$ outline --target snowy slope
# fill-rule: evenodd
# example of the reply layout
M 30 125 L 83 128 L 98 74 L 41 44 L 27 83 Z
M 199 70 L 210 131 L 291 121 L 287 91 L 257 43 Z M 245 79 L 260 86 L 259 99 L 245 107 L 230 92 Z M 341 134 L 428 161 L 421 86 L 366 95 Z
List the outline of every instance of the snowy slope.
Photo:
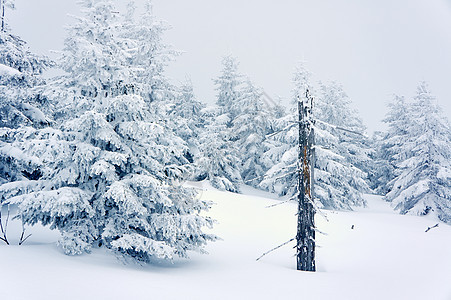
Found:
M 288 245 L 256 261 L 260 254 L 294 237 L 296 227 L 296 205 L 292 203 L 266 208 L 266 206 L 281 202 L 272 195 L 246 188 L 243 195 L 214 190 L 205 183 L 192 183 L 202 189 L 201 196 L 217 203 L 208 213 L 219 221 L 213 231 L 224 239 L 206 247 L 209 255 L 193 254 L 191 260 L 157 264 L 150 266 L 123 265 L 103 250 L 98 250 L 91 254 L 78 257 L 64 256 L 54 245 L 57 233 L 38 227 L 27 229 L 34 234 L 24 246 L 12 246 L 0 245 L 1 270 L 0 275 L 0 299 L 289 299 L 428 299 L 451 300 L 451 226 L 442 224 L 426 233 L 424 229 L 435 224 L 433 220 L 412 216 L 402 216 L 395 213 L 377 196 L 367 196 L 369 207 L 353 212 L 326 212 L 329 221 L 317 216 L 317 225 L 324 234 L 319 234 L 317 254 L 318 273 L 307 273 L 296 271 L 293 244 Z M 9 230 L 11 241 L 19 235 L 17 224 L 12 224 Z

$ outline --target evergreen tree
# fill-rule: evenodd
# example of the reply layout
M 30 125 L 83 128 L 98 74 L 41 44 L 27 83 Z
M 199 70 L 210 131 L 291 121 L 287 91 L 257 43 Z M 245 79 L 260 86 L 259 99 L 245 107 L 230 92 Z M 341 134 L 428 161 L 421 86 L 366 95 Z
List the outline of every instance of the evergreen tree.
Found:
M 239 154 L 235 144 L 230 139 L 230 129 L 227 125 L 230 121 L 227 114 L 220 114 L 220 109 L 216 107 L 203 110 L 206 122 L 202 133 L 199 138 L 199 145 L 198 152 L 195 158 L 196 171 L 197 175 L 197 180 L 201 180 L 208 179 L 213 186 L 219 189 L 234 192 L 240 192 L 240 184 L 243 184 L 240 174 L 238 158 Z
M 305 90 L 310 84 L 311 73 L 302 65 L 296 67 L 292 82 L 294 87 L 292 91 L 291 109 L 288 114 L 284 114 L 274 121 L 274 132 L 266 142 L 268 150 L 264 153 L 263 158 L 270 167 L 260 184 L 261 188 L 277 193 L 282 196 L 286 196 L 293 197 L 297 196 L 299 177 L 297 172 L 298 168 L 299 152 L 298 154 L 299 143 L 298 139 L 299 135 L 297 124 L 298 117 L 297 106 L 299 97 L 304 97 Z
M 208 179 L 213 186 L 221 190 L 225 190 L 233 192 L 240 192 L 240 185 L 243 183 L 240 172 L 240 155 L 232 127 L 233 123 L 241 108 L 237 108 L 237 101 L 242 96 L 241 87 L 242 83 L 241 79 L 242 75 L 238 73 L 238 62 L 234 57 L 226 56 L 222 60 L 223 67 L 221 74 L 218 78 L 214 80 L 218 92 L 217 99 L 217 106 L 210 109 L 204 110 L 205 125 L 202 134 L 199 139 L 199 148 L 195 157 L 196 171 L 196 178 L 199 180 Z
M 257 186 L 267 169 L 265 163 L 262 158 L 263 154 L 267 150 L 264 143 L 267 134 L 271 133 L 270 112 L 264 105 L 262 98 L 263 93 L 262 90 L 254 86 L 249 79 L 242 90 L 240 97 L 233 103 L 232 108 L 237 114 L 232 122 L 231 130 L 232 134 L 231 138 L 238 150 L 240 163 L 239 166 L 242 180 L 247 184 Z
M 237 114 L 237 109 L 240 109 L 236 105 L 237 100 L 242 96 L 240 90 L 243 84 L 242 77 L 243 75 L 238 72 L 238 66 L 239 64 L 236 58 L 232 56 L 225 56 L 222 61 L 223 68 L 219 77 L 214 80 L 215 85 L 218 92 L 216 104 L 221 108 L 220 114 L 228 114 L 230 119 L 227 125 L 228 127 L 232 126 L 231 122 L 234 120 Z
M 443 117 L 439 108 L 426 83 L 422 82 L 419 86 L 414 101 L 407 110 L 409 121 L 409 127 L 400 126 L 400 120 L 388 118 L 392 128 L 398 127 L 401 132 L 394 136 L 400 137 L 399 148 L 392 151 L 397 151 L 396 164 L 398 171 L 395 178 L 390 182 L 391 190 L 386 196 L 386 200 L 391 202 L 394 208 L 403 214 L 432 215 L 444 222 L 451 223 L 451 156 L 450 129 L 447 120 Z
M 362 135 L 352 136 L 356 133 L 347 132 L 340 129 L 344 128 L 364 134 L 364 127 L 354 111 L 350 107 L 350 102 L 340 86 L 336 84 L 326 85 L 320 83 L 320 91 L 315 91 L 310 83 L 310 73 L 302 66 L 297 68 L 294 76 L 293 103 L 300 97 L 305 97 L 305 90 L 309 87 L 310 93 L 314 95 L 313 110 L 313 116 L 317 120 L 314 131 L 315 137 L 315 145 L 314 197 L 320 207 L 331 209 L 350 209 L 354 206 L 363 205 L 365 200 L 361 197 L 362 192 L 368 191 L 368 187 L 365 181 L 366 173 L 359 168 L 369 161 L 369 147 Z M 297 194 L 298 172 L 298 134 L 296 114 L 294 109 L 290 114 L 279 119 L 280 133 L 273 136 L 270 148 L 265 154 L 265 159 L 275 162 L 274 166 L 267 172 L 265 178 L 260 185 L 265 188 L 283 195 L 293 196 Z
M 330 85 L 320 84 L 320 91 L 314 105 L 314 115 L 317 120 L 315 134 L 316 154 L 315 167 L 315 197 L 327 208 L 349 209 L 353 206 L 359 206 L 365 203 L 361 193 L 369 191 L 366 181 L 367 175 L 362 169 L 370 164 L 369 151 L 369 146 L 364 135 L 365 128 L 360 119 L 350 106 L 351 102 L 339 84 L 331 83 Z
M 12 33 L 6 21 L 7 12 L 6 8 L 14 8 L 14 2 L 1 0 L 0 10 L 2 21 L 0 33 L 0 185 L 13 186 L 17 193 L 21 185 L 24 189 L 30 180 L 39 179 L 40 173 L 38 166 L 41 160 L 37 157 L 27 157 L 16 145 L 23 134 L 34 131 L 34 128 L 41 128 L 49 125 L 50 120 L 44 113 L 47 103 L 45 97 L 41 96 L 40 89 L 45 83 L 41 75 L 44 70 L 53 64 L 48 58 L 34 54 L 28 48 L 26 42 Z M 0 202 L 5 200 L 6 195 L 2 195 Z
M 139 19 L 135 19 L 135 7 L 132 1 L 128 6 L 128 10 L 119 27 L 119 41 L 122 47 L 128 50 L 124 51 L 125 61 L 130 73 L 130 78 L 134 78 L 134 82 L 126 85 L 137 93 L 139 93 L 149 105 L 153 115 L 154 121 L 163 122 L 179 137 L 183 139 L 189 146 L 184 156 L 191 162 L 196 148 L 196 142 L 199 129 L 203 122 L 198 114 L 203 107 L 202 103 L 198 102 L 195 98 L 191 82 L 186 82 L 180 87 L 171 84 L 164 71 L 169 63 L 174 60 L 181 53 L 163 43 L 163 34 L 171 27 L 163 21 L 157 19 L 152 12 L 152 1 L 145 1 L 144 10 Z
M 93 246 L 104 246 L 122 257 L 145 263 L 151 262 L 153 258 L 169 259 L 175 256 L 185 257 L 188 250 L 200 250 L 208 240 L 215 240 L 214 236 L 202 232 L 203 226 L 212 226 L 212 220 L 198 214 L 208 208 L 208 203 L 197 199 L 193 190 L 183 187 L 181 182 L 186 172 L 186 142 L 173 134 L 173 127 L 152 108 L 150 99 L 145 97 L 145 86 L 135 71 L 136 65 L 128 64 L 129 54 L 139 43 L 124 42 L 122 27 L 130 18 L 123 20 L 109 0 L 85 0 L 81 2 L 84 14 L 69 30 L 60 64 L 67 74 L 59 79 L 52 90 L 59 111 L 57 115 L 62 133 L 53 149 L 45 147 L 46 154 L 50 155 L 48 172 L 43 175 L 45 182 L 41 189 L 22 194 L 8 200 L 18 202 L 25 222 L 32 224 L 38 222 L 59 229 L 63 235 L 59 243 L 67 254 L 78 254 L 90 251 Z M 26 148 L 30 157 L 39 155 L 37 147 Z
M 43 105 L 44 100 L 37 91 L 37 87 L 45 83 L 41 75 L 43 71 L 52 65 L 52 62 L 46 57 L 34 54 L 28 48 L 26 42 L 11 32 L 6 21 L 6 8 L 14 8 L 14 2 L 2 0 L 0 9 L 2 14 L 2 23 L 0 33 L 0 127 L 17 128 L 20 126 L 29 126 L 40 127 L 48 125 L 49 121 L 41 110 Z
M 206 107 L 204 104 L 196 100 L 191 82 L 186 82 L 180 87 L 178 92 L 175 96 L 173 101 L 168 111 L 169 118 L 175 122 L 175 134 L 180 137 L 189 144 L 190 148 L 195 148 L 191 151 L 195 151 L 198 147 L 198 140 L 204 125 L 205 121 L 202 114 L 202 110 Z
M 389 111 L 384 120 L 383 120 L 388 126 L 388 131 L 376 134 L 374 138 L 374 144 L 377 149 L 375 152 L 374 159 L 376 166 L 374 174 L 371 180 L 373 189 L 379 194 L 386 195 L 392 188 L 391 184 L 393 184 L 392 180 L 399 175 L 399 171 L 397 165 L 402 161 L 407 158 L 406 155 L 411 155 L 402 150 L 408 134 L 408 130 L 411 121 L 409 115 L 407 102 L 406 104 L 404 97 L 396 96 L 389 105 Z
M 173 49 L 168 45 L 163 42 L 163 35 L 170 27 L 167 23 L 156 18 L 153 12 L 152 5 L 152 1 L 146 0 L 144 4 L 144 11 L 137 20 L 135 16 L 133 1 L 129 4 L 127 13 L 124 20 L 120 24 L 120 42 L 126 50 L 124 54 L 129 71 L 132 73 L 131 78 L 135 78 L 135 83 L 139 88 L 139 92 L 146 101 L 153 102 L 160 102 L 152 109 L 162 111 L 164 116 L 166 112 L 161 106 L 168 105 L 169 102 L 178 96 L 181 91 L 176 87 L 170 84 L 164 72 L 168 64 L 182 53 Z

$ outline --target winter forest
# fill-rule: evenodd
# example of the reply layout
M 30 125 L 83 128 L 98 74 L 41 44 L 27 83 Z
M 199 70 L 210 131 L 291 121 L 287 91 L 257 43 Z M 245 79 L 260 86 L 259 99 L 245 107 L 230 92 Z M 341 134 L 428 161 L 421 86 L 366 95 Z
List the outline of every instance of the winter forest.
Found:
M 170 26 L 155 14 L 150 0 L 139 11 L 133 2 L 119 7 L 114 0 L 81 0 L 73 23 L 67 26 L 63 49 L 59 49 L 56 58 L 35 54 L 9 23 L 8 16 L 16 8 L 13 0 L 0 0 L 0 265 L 8 271 L 0 276 L 2 283 L 11 275 L 16 287 L 23 281 L 19 274 L 51 265 L 56 260 L 49 281 L 74 268 L 73 283 L 93 266 L 95 275 L 113 280 L 109 283 L 129 285 L 131 291 L 116 294 L 130 297 L 164 299 L 272 299 L 295 292 L 287 288 L 288 283 L 314 290 L 304 294 L 323 299 L 402 299 L 404 283 L 418 299 L 449 299 L 451 274 L 451 132 L 447 117 L 438 103 L 432 84 L 422 81 L 411 87 L 411 96 L 388 95 L 383 129 L 370 134 L 342 83 L 335 81 L 314 79 L 308 63 L 293 62 L 290 99 L 273 99 L 240 68 L 240 58 L 225 53 L 213 79 L 216 99 L 197 99 L 191 80 L 175 84 L 165 71 L 182 53 L 164 41 Z M 304 101 L 307 89 L 312 98 L 311 114 L 314 135 L 312 173 L 312 206 L 315 213 L 318 250 L 317 263 L 320 277 L 302 277 L 294 270 L 293 243 L 301 172 L 298 103 Z M 390 264 L 412 257 L 388 283 L 390 294 L 362 295 L 369 286 L 377 285 L 376 275 L 365 281 L 363 274 L 384 261 L 379 255 L 386 256 Z M 229 289 L 213 280 L 233 280 L 234 272 L 228 269 L 215 269 L 215 264 L 230 264 L 227 259 L 237 261 L 244 279 L 259 281 L 238 285 L 222 295 L 217 289 Z M 318 294 L 323 284 L 329 286 L 328 271 L 340 277 L 342 270 L 336 264 L 345 257 L 349 254 L 349 261 L 358 260 L 362 271 L 345 270 L 352 273 Z M 418 292 L 410 279 L 413 273 L 427 278 L 436 291 Z M 146 282 L 132 284 L 133 279 L 112 279 L 124 272 L 133 278 L 150 273 L 153 289 L 145 291 Z M 62 289 L 49 286 L 38 299 L 67 298 Z M 257 286 L 267 281 L 269 285 L 280 285 L 280 290 L 263 294 Z M 194 291 L 167 291 L 190 276 L 191 272 L 199 272 L 181 286 Z M 13 291 L 0 291 L 11 299 L 28 299 L 31 294 L 20 295 Z M 245 224 L 251 224 L 254 234 L 244 237 Z M 228 235 L 238 237 L 235 244 L 228 244 Z M 75 292 L 67 299 L 79 299 L 83 294 Z M 345 281 L 362 280 L 351 287 Z M 365 246 L 366 242 L 377 244 L 379 248 Z M 423 258 L 418 259 L 417 245 Z M 425 264 L 420 269 L 410 265 Z M 46 75 L 54 69 L 56 75 Z

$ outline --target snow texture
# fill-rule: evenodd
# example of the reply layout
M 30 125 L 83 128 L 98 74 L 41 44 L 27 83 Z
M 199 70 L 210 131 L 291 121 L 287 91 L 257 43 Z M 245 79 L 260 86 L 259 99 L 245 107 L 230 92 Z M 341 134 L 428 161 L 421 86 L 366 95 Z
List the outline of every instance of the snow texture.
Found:
M 438 227 L 425 232 L 427 228 L 437 223 L 428 217 L 404 216 L 394 213 L 387 203 L 378 196 L 366 196 L 367 208 L 359 208 L 352 212 L 325 212 L 329 221 L 318 215 L 316 222 L 318 230 L 325 234 L 317 234 L 317 273 L 296 271 L 293 244 L 289 244 L 256 261 L 261 254 L 287 241 L 296 234 L 296 205 L 290 203 L 269 208 L 265 207 L 282 202 L 270 194 L 243 187 L 243 194 L 221 192 L 211 188 L 206 182 L 192 184 L 201 190 L 202 200 L 211 200 L 216 203 L 210 213 L 218 222 L 211 232 L 222 237 L 222 241 L 207 245 L 208 256 L 195 254 L 190 261 L 176 259 L 173 264 L 159 263 L 149 266 L 122 265 L 102 249 L 96 250 L 89 256 L 68 257 L 60 254 L 55 245 L 59 234 L 39 226 L 26 229 L 34 235 L 22 246 L 0 244 L 0 255 L 3 259 L 0 280 L 3 284 L 0 293 L 1 299 L 57 299 L 64 295 L 65 299 L 79 299 L 122 298 L 145 299 L 151 297 L 157 299 L 286 299 L 299 297 L 299 291 L 307 299 L 368 300 L 423 299 L 450 300 L 451 253 L 451 227 L 440 222 Z M 20 233 L 20 223 L 11 223 L 9 235 L 14 245 Z M 74 288 L 74 282 L 84 288 Z

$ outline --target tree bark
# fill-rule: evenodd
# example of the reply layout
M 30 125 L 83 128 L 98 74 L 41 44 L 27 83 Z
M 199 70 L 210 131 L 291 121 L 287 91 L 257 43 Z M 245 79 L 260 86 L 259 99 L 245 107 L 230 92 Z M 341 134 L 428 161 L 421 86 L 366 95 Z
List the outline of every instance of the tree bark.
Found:
M 0 18 L 2 19 L 1 24 L 1 30 L 2 32 L 6 30 L 4 29 L 5 25 L 5 21 L 4 23 L 5 13 L 5 0 L 0 0 L 1 10 L 2 17 Z
M 311 114 L 313 99 L 310 95 L 307 88 L 305 100 L 299 99 L 298 103 L 299 123 L 299 167 L 298 196 L 298 225 L 296 238 L 297 244 L 296 248 L 297 250 L 297 269 L 304 271 L 316 271 L 315 258 L 315 232 L 314 219 L 315 211 L 313 205 L 313 152 L 312 147 L 314 138 L 313 133 Z

